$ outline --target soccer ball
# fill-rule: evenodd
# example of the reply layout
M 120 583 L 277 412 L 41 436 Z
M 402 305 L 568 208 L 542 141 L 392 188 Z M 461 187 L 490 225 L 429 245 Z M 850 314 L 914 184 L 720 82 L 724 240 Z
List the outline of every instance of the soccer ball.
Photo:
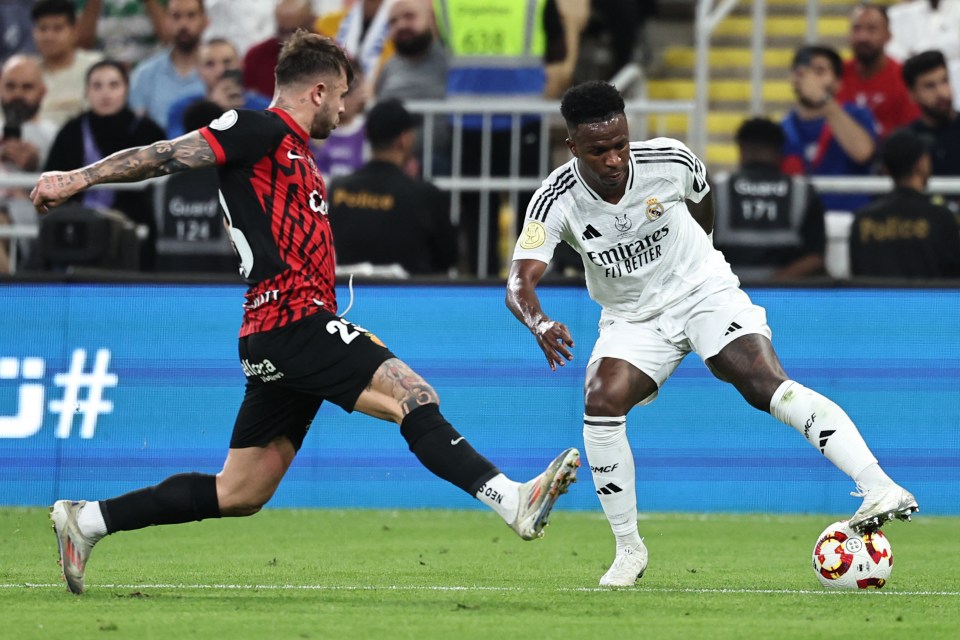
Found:
M 819 536 L 813 551 L 813 567 L 817 577 L 824 587 L 832 589 L 878 589 L 883 587 L 891 575 L 893 563 L 892 549 L 888 540 L 881 530 L 877 530 L 859 535 L 848 526 L 848 521 L 839 521 L 828 526 Z

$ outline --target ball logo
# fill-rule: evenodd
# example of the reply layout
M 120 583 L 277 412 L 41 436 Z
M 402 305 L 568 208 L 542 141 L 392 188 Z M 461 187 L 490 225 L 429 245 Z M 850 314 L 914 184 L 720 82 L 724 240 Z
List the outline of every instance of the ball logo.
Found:
M 653 221 L 660 218 L 664 212 L 664 207 L 654 196 L 646 200 L 647 209 L 646 210 L 646 216 L 648 220 Z
M 228 129 L 235 125 L 238 119 L 238 114 L 236 110 L 231 110 L 226 112 L 210 123 L 209 128 L 220 131 L 223 131 Z
M 845 541 L 844 546 L 847 552 L 852 554 L 857 553 L 863 549 L 863 543 L 860 538 L 850 538 Z
M 520 240 L 519 245 L 522 249 L 534 249 L 543 245 L 546 240 L 546 231 L 541 223 L 534 221 L 530 221 L 525 227 Z

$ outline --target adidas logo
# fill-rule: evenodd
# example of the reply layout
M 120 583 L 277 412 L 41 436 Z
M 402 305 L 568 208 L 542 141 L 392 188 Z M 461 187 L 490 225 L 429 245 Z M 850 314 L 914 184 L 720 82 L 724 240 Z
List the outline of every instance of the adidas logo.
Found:
M 730 334 L 743 328 L 738 324 L 736 322 L 732 322 L 725 333 L 725 336 Z
M 596 493 L 599 495 L 609 495 L 621 492 L 624 490 L 612 482 L 600 488 Z
M 603 235 L 598 231 L 591 225 L 588 224 L 583 234 L 582 235 L 582 239 L 585 240 L 597 238 Z
M 829 437 L 835 433 L 835 430 L 825 430 L 820 432 L 819 437 L 820 438 L 819 443 L 821 453 L 824 453 L 825 447 L 828 441 Z

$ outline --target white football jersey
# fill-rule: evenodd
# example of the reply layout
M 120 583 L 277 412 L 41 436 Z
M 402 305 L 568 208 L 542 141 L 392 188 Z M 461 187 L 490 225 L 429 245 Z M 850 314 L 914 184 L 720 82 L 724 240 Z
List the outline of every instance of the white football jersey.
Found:
M 516 244 L 513 259 L 534 259 L 549 263 L 559 241 L 563 240 L 580 253 L 584 266 L 589 294 L 606 312 L 630 320 L 644 320 L 656 315 L 676 301 L 686 297 L 709 279 L 724 279 L 737 286 L 739 282 L 720 252 L 713 247 L 708 237 L 689 212 L 685 200 L 700 202 L 709 191 L 704 165 L 682 142 L 667 138 L 657 138 L 642 142 L 631 142 L 626 191 L 617 205 L 606 202 L 580 176 L 576 158 L 558 168 L 546 179 L 529 203 L 524 227 Z

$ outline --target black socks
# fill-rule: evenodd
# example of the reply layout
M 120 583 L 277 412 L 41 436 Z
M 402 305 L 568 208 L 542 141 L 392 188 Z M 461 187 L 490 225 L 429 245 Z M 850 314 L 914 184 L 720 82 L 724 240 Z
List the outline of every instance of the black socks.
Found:
M 492 463 L 477 452 L 446 420 L 441 414 L 437 404 L 428 404 L 411 411 L 403 420 L 400 426 L 400 432 L 408 443 L 410 449 L 427 469 L 439 477 L 459 487 L 473 497 L 486 482 L 501 473 Z
M 108 533 L 133 530 L 153 525 L 182 523 L 220 517 L 215 476 L 197 473 L 185 473 L 169 477 L 157 485 L 133 491 L 99 503 Z

